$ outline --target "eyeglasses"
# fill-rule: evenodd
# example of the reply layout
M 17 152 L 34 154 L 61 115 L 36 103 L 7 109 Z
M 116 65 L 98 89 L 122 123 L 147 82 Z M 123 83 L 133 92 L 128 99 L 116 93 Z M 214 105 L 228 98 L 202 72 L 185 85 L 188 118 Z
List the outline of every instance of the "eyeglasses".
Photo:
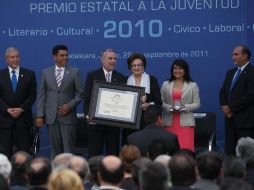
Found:
M 132 68 L 136 67 L 140 67 L 139 68 L 144 66 L 141 64 L 135 64 L 131 66 Z

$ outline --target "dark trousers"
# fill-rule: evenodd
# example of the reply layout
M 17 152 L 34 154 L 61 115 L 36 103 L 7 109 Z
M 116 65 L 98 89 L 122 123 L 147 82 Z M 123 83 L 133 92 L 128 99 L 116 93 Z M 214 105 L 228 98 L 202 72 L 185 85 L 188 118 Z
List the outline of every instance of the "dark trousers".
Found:
M 226 117 L 225 126 L 225 153 L 228 155 L 235 155 L 236 153 L 236 149 L 237 141 L 242 137 L 249 137 L 254 138 L 254 129 L 252 128 L 240 128 L 234 125 L 234 124 L 231 119 L 227 119 Z
M 120 135 L 120 128 L 115 127 L 111 126 L 100 125 L 96 124 L 98 125 L 88 125 L 88 153 L 89 157 L 95 156 L 98 155 L 103 155 L 104 153 L 104 147 L 105 149 L 105 154 L 108 155 L 117 155 L 118 157 L 119 151 L 119 145 L 120 139 L 119 141 Z
M 1 150 L 0 151 L 4 154 L 10 159 L 13 153 L 13 147 L 17 148 L 16 149 L 16 151 L 24 151 L 28 153 L 30 153 L 32 145 L 31 128 L 29 127 L 19 127 L 14 124 L 14 125 L 11 126 L 7 128 L 1 128 L 0 126 L 0 146 Z

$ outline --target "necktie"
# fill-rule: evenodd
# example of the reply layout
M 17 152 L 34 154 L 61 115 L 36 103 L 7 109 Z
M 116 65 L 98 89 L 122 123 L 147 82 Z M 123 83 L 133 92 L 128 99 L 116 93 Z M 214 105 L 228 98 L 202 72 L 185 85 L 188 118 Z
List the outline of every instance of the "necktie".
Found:
M 234 76 L 234 77 L 231 83 L 230 90 L 230 94 L 231 92 L 231 91 L 235 84 L 241 73 L 241 69 L 238 69 L 235 75 Z
M 59 68 L 57 70 L 56 80 L 58 88 L 59 87 L 61 86 L 62 79 L 62 75 L 61 74 L 62 70 L 63 69 Z
M 11 78 L 13 90 L 15 93 L 17 84 L 17 79 L 15 70 L 10 71 L 12 72 L 12 77 Z
M 106 80 L 107 82 L 111 82 L 111 74 L 108 72 L 106 75 Z

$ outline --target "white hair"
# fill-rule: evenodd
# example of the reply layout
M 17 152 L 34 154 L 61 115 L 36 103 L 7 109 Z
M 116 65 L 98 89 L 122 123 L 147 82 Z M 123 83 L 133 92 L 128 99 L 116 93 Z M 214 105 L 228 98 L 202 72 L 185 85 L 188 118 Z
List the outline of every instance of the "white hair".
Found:
M 0 174 L 1 174 L 6 178 L 8 178 L 11 172 L 12 168 L 11 164 L 7 157 L 5 155 L 1 154 L 0 155 Z
M 8 57 L 9 53 L 15 51 L 19 53 L 19 50 L 17 48 L 13 47 L 8 47 L 5 52 L 5 57 Z
M 249 137 L 243 137 L 239 139 L 237 143 L 236 150 L 236 154 L 237 156 L 242 158 L 246 160 L 254 160 L 254 139 L 253 139 Z

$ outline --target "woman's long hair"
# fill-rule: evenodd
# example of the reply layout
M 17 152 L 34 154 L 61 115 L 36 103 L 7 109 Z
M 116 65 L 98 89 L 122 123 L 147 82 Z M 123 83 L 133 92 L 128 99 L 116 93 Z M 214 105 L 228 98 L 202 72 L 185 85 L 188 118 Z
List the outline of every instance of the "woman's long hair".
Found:
M 169 82 L 173 81 L 175 80 L 175 76 L 173 74 L 174 66 L 177 66 L 184 69 L 185 72 L 184 77 L 184 81 L 188 82 L 192 82 L 193 81 L 190 75 L 189 67 L 187 62 L 185 60 L 181 59 L 177 59 L 173 61 L 171 68 L 171 79 L 170 77 Z

